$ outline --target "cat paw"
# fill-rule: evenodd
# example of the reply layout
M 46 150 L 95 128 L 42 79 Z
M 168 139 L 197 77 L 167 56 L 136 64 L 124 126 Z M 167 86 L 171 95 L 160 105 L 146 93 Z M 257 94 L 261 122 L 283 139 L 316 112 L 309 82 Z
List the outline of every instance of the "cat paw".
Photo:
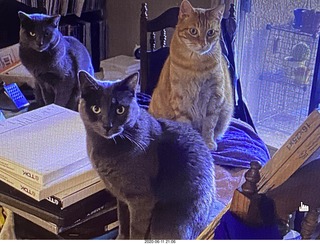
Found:
M 217 143 L 214 141 L 209 141 L 211 142 L 207 142 L 207 145 L 210 150 L 215 151 L 217 150 Z
M 191 123 L 190 119 L 189 119 L 185 116 L 178 116 L 180 117 L 176 117 L 175 120 L 179 122 L 186 123 L 192 124 Z

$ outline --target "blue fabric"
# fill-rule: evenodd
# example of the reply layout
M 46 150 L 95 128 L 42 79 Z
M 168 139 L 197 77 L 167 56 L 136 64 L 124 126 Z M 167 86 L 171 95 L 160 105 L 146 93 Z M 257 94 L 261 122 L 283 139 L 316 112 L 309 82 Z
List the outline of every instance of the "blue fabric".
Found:
M 232 119 L 228 129 L 222 138 L 217 140 L 218 147 L 217 151 L 212 152 L 212 155 L 215 161 L 215 163 L 220 165 L 244 168 L 250 168 L 250 161 L 256 160 L 260 162 L 263 167 L 270 158 L 270 154 L 265 144 L 257 134 L 253 130 L 249 125 L 241 121 L 236 119 Z
M 224 166 L 236 167 L 243 168 L 250 168 L 250 162 L 255 160 L 259 161 L 263 166 L 270 158 L 268 150 L 265 144 L 261 139 L 254 131 L 251 126 L 240 120 L 236 119 L 232 119 L 228 129 L 222 138 L 217 140 L 218 147 L 217 151 L 212 151 L 212 155 L 216 164 Z M 139 104 L 142 108 L 147 109 L 151 100 L 151 96 L 143 93 L 137 93 L 137 99 Z
M 243 222 L 237 217 L 229 211 L 225 214 L 224 214 L 220 221 L 220 223 L 217 227 L 215 231 L 214 239 L 219 240 L 281 240 L 282 238 L 279 232 L 277 225 L 265 226 L 258 227 L 256 226 L 252 226 L 248 225 Z

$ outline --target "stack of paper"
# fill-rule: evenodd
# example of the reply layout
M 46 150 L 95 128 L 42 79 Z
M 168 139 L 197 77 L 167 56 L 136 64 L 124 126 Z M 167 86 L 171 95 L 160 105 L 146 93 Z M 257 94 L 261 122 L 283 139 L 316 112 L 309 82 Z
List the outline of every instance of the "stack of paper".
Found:
M 111 80 L 122 79 L 133 73 L 138 72 L 140 69 L 140 60 L 139 60 L 134 57 L 133 57 L 122 55 L 108 59 L 100 61 L 100 65 L 103 71 L 104 76 L 103 80 Z

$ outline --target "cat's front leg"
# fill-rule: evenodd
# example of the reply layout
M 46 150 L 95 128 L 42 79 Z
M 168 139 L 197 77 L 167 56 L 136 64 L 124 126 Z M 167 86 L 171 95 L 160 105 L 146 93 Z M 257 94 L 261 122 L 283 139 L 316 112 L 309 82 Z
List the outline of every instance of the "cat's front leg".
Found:
M 35 83 L 35 88 L 34 86 L 33 92 L 35 97 L 35 101 L 31 103 L 29 107 L 28 106 L 28 111 L 30 111 L 36 109 L 45 105 L 45 101 L 44 101 L 41 88 L 37 81 Z
M 117 211 L 119 223 L 119 230 L 117 238 L 119 240 L 129 239 L 130 238 L 129 234 L 130 218 L 128 207 L 125 203 L 119 200 L 117 202 Z
M 233 114 L 233 104 L 229 104 L 225 103 L 224 107 L 221 109 L 218 121 L 217 122 L 214 133 L 216 138 L 222 137 L 228 128 L 230 122 Z
M 153 199 L 149 198 L 140 198 L 130 202 L 129 204 L 130 218 L 130 239 L 139 240 L 145 239 L 149 238 L 150 225 L 151 221 L 152 212 L 154 208 L 154 203 Z
M 52 88 L 48 85 L 41 85 L 42 98 L 43 98 L 45 105 L 51 104 L 54 103 L 55 94 L 54 93 Z
M 214 151 L 217 150 L 217 144 L 215 140 L 216 140 L 215 129 L 219 116 L 219 113 L 215 113 L 208 115 L 203 119 L 202 130 L 201 134 L 209 149 Z
M 172 109 L 174 113 L 173 120 L 185 123 L 189 123 L 190 124 L 192 120 L 192 116 L 189 113 L 188 109 L 187 108 L 191 107 L 189 106 L 183 106 L 184 103 L 181 98 L 181 100 L 176 99 L 176 100 L 171 103 Z
M 220 133 L 220 127 L 224 126 L 223 124 L 218 121 L 223 122 L 223 120 L 220 120 L 221 114 L 221 112 L 224 106 L 223 90 L 219 87 L 217 87 L 212 91 L 214 95 L 210 98 L 210 99 L 207 106 L 206 117 L 203 119 L 201 133 L 209 149 L 214 151 L 217 150 L 217 146 L 216 139 L 223 134 Z
M 35 99 L 38 104 L 43 106 L 45 104 L 42 93 L 42 90 L 39 84 L 37 83 L 39 82 L 35 82 L 34 92 L 35 98 Z
M 75 89 L 71 83 L 67 84 L 65 82 L 61 81 L 60 82 L 56 84 L 54 92 L 55 94 L 54 103 L 60 106 L 69 108 L 67 105 L 70 100 L 73 99 L 73 93 Z M 75 108 L 71 108 L 69 109 L 73 109 Z

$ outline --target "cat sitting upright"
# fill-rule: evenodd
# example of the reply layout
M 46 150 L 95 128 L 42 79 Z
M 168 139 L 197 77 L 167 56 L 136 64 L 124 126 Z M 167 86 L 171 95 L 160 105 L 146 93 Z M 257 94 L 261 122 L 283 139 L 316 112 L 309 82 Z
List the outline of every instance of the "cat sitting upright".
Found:
M 118 200 L 118 217 L 120 222 L 118 239 L 195 239 L 210 222 L 214 216 L 216 204 L 215 197 L 215 186 L 214 165 L 210 152 L 200 134 L 188 124 L 164 119 L 155 119 L 146 110 L 139 107 L 136 96 L 136 88 L 138 80 L 138 75 L 134 74 L 119 82 L 103 82 L 96 80 L 84 71 L 80 71 L 79 76 L 81 88 L 81 97 L 79 107 L 79 111 L 86 130 L 87 152 L 93 166 L 98 172 L 106 187 Z
M 36 102 L 29 107 L 29 110 L 45 105 L 53 103 L 77 111 L 80 94 L 80 90 L 77 75 L 80 70 L 85 70 L 93 75 L 94 72 L 90 56 L 87 50 L 76 38 L 69 36 L 63 36 L 58 27 L 60 19 L 60 15 L 55 16 L 51 16 L 40 14 L 29 14 L 19 11 L 20 27 L 19 55 L 22 63 L 35 78 L 35 86 L 34 91 Z
M 180 6 L 178 21 L 170 45 L 170 53 L 163 67 L 156 87 L 152 95 L 149 112 L 158 118 L 164 118 L 181 121 L 188 122 L 201 133 L 209 148 L 214 150 L 217 149 L 216 139 L 222 136 L 226 130 L 233 114 L 234 105 L 232 85 L 226 60 L 223 55 L 220 43 L 220 38 L 221 28 L 220 24 L 224 11 L 224 4 L 212 9 L 193 8 L 187 0 L 183 0 Z

